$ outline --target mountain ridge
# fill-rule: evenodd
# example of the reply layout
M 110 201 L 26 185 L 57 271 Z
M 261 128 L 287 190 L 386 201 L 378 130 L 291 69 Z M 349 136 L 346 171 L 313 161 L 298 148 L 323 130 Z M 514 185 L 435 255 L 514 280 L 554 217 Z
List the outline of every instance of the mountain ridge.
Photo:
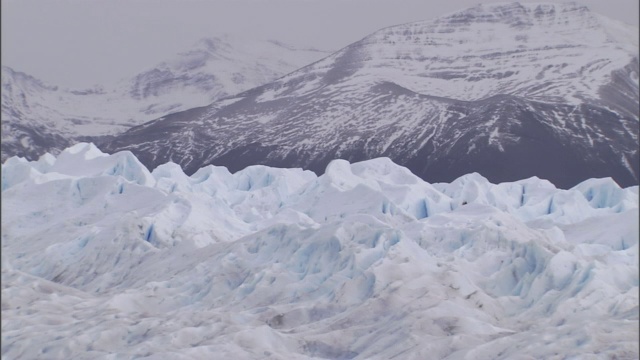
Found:
M 178 54 L 173 58 L 108 87 L 100 85 L 86 89 L 71 89 L 48 85 L 33 76 L 2 66 L 2 121 L 3 125 L 2 160 L 12 155 L 18 155 L 33 159 L 46 152 L 55 153 L 88 136 L 114 135 L 131 127 L 170 113 L 209 104 L 218 99 L 275 79 L 325 55 L 324 51 L 313 49 L 298 50 L 281 42 L 252 40 L 229 35 L 222 35 L 218 37 L 201 39 L 189 50 Z
M 624 185 L 638 184 L 638 66 L 637 45 L 617 42 L 605 29 L 600 17 L 575 4 L 515 5 L 479 6 L 436 19 L 384 28 L 329 56 L 270 83 L 238 94 L 189 114 L 174 114 L 139 128 L 133 128 L 111 140 L 97 143 L 106 151 L 131 150 L 149 167 L 171 160 L 179 163 L 189 172 L 211 163 L 239 169 L 250 164 L 281 166 L 299 166 L 321 173 L 332 158 L 343 158 L 353 162 L 379 156 L 387 156 L 410 168 L 427 181 L 449 181 L 465 173 L 479 171 L 493 182 L 510 181 L 535 175 L 548 179 L 561 187 L 570 187 L 585 178 L 611 176 Z M 460 140 L 469 142 L 467 147 L 455 146 Z M 521 114 L 522 118 L 511 117 L 509 111 Z M 549 159 L 541 159 L 536 153 L 545 154 Z M 573 175 L 561 170 L 572 169 Z M 495 169 L 484 169 L 480 163 Z

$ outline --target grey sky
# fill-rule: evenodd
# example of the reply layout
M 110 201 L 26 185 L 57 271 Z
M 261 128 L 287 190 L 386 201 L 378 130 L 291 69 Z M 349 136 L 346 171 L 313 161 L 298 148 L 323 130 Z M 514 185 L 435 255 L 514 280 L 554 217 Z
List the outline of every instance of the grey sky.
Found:
M 222 33 L 240 34 L 251 37 L 276 39 L 298 46 L 337 50 L 383 27 L 415 21 L 431 19 L 443 14 L 473 6 L 482 1 L 474 0 L 219 0 L 2 0 L 2 64 L 28 73 L 53 85 L 84 87 L 99 83 L 105 83 L 134 74 L 191 47 L 198 39 Z M 594 11 L 638 27 L 638 0 L 583 0 L 575 2 L 587 5 Z

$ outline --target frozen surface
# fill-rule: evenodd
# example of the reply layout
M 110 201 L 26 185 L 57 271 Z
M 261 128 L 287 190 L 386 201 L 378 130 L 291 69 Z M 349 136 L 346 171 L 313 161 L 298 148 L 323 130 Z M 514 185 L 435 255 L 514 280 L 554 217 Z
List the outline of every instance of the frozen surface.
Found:
M 341 160 L 332 161 L 322 177 L 303 170 L 252 166 L 233 174 L 223 167 L 208 166 L 187 177 L 178 165 L 169 162 L 150 172 L 129 152 L 105 155 L 91 144 L 80 143 L 55 156 L 47 155 L 33 162 L 11 157 L 2 166 L 2 359 L 124 359 L 135 358 L 160 359 L 537 359 L 541 358 L 628 359 L 638 358 L 638 187 L 621 188 L 610 179 L 590 179 L 569 190 L 559 190 L 546 180 L 534 178 L 494 185 L 478 174 L 468 174 L 451 183 L 429 184 L 384 157 L 354 164 Z

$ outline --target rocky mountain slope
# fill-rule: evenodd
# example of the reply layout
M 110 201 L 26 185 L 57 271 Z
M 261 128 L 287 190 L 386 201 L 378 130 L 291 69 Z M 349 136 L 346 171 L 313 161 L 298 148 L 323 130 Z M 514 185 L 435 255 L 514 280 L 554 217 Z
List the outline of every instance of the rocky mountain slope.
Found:
M 97 86 L 92 89 L 74 90 L 50 86 L 29 75 L 2 66 L 2 161 L 14 154 L 34 159 L 45 152 L 55 153 L 84 136 L 114 135 L 132 127 L 168 114 L 210 104 L 216 100 L 266 83 L 308 64 L 320 59 L 330 53 L 317 50 L 296 49 L 274 41 L 258 41 L 228 35 L 200 40 L 193 48 L 132 77 L 119 82 L 111 88 Z
M 219 101 L 208 106 L 178 112 L 135 127 L 113 139 L 96 140 L 105 151 L 130 150 L 151 168 L 170 160 L 182 165 L 188 174 L 207 164 L 225 165 L 234 171 L 252 164 L 306 168 L 321 174 L 331 159 L 340 158 L 355 161 L 386 155 L 427 181 L 450 181 L 468 172 L 479 172 L 495 183 L 536 176 L 550 180 L 559 187 L 570 187 L 587 178 L 610 176 L 624 186 L 638 183 L 639 162 L 638 145 L 638 52 L 637 29 L 600 16 L 577 4 L 513 4 L 481 5 L 432 20 L 390 27 L 379 31 L 315 63 L 268 84 Z

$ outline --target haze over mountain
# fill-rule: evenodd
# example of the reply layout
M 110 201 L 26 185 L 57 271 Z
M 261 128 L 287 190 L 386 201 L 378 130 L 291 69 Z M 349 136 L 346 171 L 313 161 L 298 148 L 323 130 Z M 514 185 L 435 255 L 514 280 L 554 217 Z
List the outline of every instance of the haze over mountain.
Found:
M 167 114 L 209 104 L 216 100 L 266 83 L 328 55 L 327 52 L 311 49 L 297 49 L 275 41 L 257 41 L 235 36 L 226 35 L 221 37 L 201 39 L 193 48 L 130 78 L 121 80 L 112 89 L 99 86 L 89 89 L 66 89 L 45 84 L 31 76 L 2 66 L 2 162 L 14 154 L 34 159 L 46 152 L 56 153 L 84 136 L 113 135 L 124 131 L 131 127 Z
M 479 5 L 438 19 L 385 28 L 319 61 L 268 84 L 202 107 L 176 113 L 131 129 L 111 140 L 95 139 L 105 151 L 132 150 L 150 169 L 169 160 L 181 164 L 188 174 L 207 164 L 227 165 L 232 172 L 253 164 L 306 168 L 321 174 L 329 161 L 338 158 L 356 161 L 386 155 L 428 181 L 449 181 L 475 170 L 494 182 L 511 181 L 536 175 L 564 188 L 589 178 L 610 176 L 624 186 L 638 183 L 638 52 L 637 29 L 606 18 L 575 4 L 513 4 Z

